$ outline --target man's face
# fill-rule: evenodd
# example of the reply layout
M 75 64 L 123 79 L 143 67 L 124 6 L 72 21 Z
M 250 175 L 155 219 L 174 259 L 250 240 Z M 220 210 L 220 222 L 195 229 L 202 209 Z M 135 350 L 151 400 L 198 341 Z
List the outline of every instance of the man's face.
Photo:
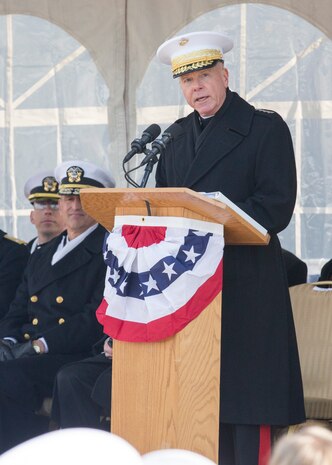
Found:
M 60 195 L 59 206 L 60 212 L 64 220 L 68 234 L 69 239 L 73 239 L 85 231 L 94 224 L 97 222 L 93 218 L 86 214 L 82 208 L 80 199 L 79 195 Z
M 218 62 L 215 66 L 205 69 L 189 73 L 180 77 L 180 85 L 185 98 L 188 104 L 198 112 L 203 117 L 213 116 L 222 106 L 226 97 L 226 90 L 228 86 L 228 70 L 224 68 L 223 63 Z
M 33 209 L 30 213 L 30 219 L 32 224 L 36 227 L 39 238 L 46 242 L 61 233 L 64 229 L 64 223 L 59 211 L 58 206 L 58 200 L 41 200 L 34 202 Z

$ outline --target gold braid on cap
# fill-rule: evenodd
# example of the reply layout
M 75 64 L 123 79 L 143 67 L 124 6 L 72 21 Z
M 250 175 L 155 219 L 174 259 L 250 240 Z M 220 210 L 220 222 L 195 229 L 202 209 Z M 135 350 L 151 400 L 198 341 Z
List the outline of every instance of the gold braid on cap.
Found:
M 83 184 L 61 184 L 59 187 L 59 192 L 65 189 L 79 189 L 90 188 L 95 187 L 95 186 Z
M 45 199 L 58 199 L 61 197 L 57 194 L 53 193 L 48 193 L 42 192 L 44 193 L 35 193 L 31 194 L 28 196 L 28 200 L 31 201 L 31 200 L 40 198 Z
M 189 53 L 178 56 L 172 59 L 172 71 L 174 76 L 182 74 L 189 71 L 194 71 L 198 69 L 202 68 L 206 66 L 212 65 L 215 60 L 221 60 L 223 56 L 220 50 L 214 49 L 204 49 L 202 50 L 194 51 Z

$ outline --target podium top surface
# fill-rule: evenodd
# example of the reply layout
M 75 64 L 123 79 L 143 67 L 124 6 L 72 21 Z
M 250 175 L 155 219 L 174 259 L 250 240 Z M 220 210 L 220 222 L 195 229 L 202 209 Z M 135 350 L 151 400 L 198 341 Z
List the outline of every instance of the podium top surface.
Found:
M 149 206 L 152 215 L 161 216 L 180 216 L 174 213 L 174 209 L 187 209 L 187 217 L 200 218 L 207 221 L 223 224 L 225 229 L 225 243 L 231 245 L 267 245 L 270 238 L 269 234 L 247 215 L 239 209 L 235 210 L 225 203 L 205 196 L 187 188 L 89 188 L 80 190 L 80 196 L 83 208 L 87 213 L 108 230 L 112 230 L 114 223 L 114 216 L 124 214 L 141 215 L 143 210 L 148 216 L 147 206 Z

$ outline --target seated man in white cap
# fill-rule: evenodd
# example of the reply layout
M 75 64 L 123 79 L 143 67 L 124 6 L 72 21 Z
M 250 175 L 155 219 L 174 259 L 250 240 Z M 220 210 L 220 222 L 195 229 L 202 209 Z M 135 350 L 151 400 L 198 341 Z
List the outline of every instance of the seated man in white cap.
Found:
M 105 231 L 95 220 L 83 211 L 80 200 L 80 189 L 92 187 L 114 187 L 113 177 L 104 170 L 86 161 L 73 160 L 65 162 L 56 168 L 55 176 L 59 183 L 59 208 L 65 222 L 66 231 L 36 252 L 32 254 L 23 276 L 23 280 L 6 316 L 0 323 L 0 453 L 16 444 L 45 431 L 48 426 L 46 419 L 34 414 L 40 408 L 43 398 L 52 396 L 54 378 L 59 368 L 64 364 L 85 358 L 91 354 L 91 346 L 102 337 L 102 329 L 95 317 L 95 312 L 103 296 L 105 273 L 105 266 L 102 254 L 102 247 Z
M 224 278 L 223 282 L 220 420 L 220 463 L 230 465 L 264 465 L 268 458 L 272 430 L 274 426 L 300 423 L 305 420 L 301 375 L 286 272 L 277 234 L 287 226 L 292 216 L 296 197 L 296 173 L 293 146 L 289 129 L 281 117 L 273 111 L 256 109 L 228 88 L 228 71 L 224 65 L 224 56 L 233 46 L 231 39 L 215 31 L 184 34 L 167 41 L 158 48 L 157 56 L 163 63 L 171 65 L 174 78 L 178 78 L 183 95 L 194 111 L 177 122 L 183 130 L 183 135 L 170 143 L 159 159 L 156 175 L 156 187 L 187 187 L 199 192 L 220 191 L 246 213 L 269 231 L 271 238 L 267 246 L 226 246 L 224 252 Z
M 31 240 L 28 244 L 31 253 L 61 233 L 65 228 L 64 223 L 59 211 L 58 204 L 59 197 L 58 192 L 58 183 L 51 170 L 40 172 L 29 178 L 26 182 L 24 188 L 25 197 L 29 200 L 33 208 L 30 214 L 30 220 L 37 230 L 37 237 Z

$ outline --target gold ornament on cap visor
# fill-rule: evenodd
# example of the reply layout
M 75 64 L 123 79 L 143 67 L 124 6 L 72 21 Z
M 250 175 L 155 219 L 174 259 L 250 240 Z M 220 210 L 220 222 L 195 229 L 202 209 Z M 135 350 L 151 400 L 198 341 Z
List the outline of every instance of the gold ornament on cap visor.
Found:
M 174 75 L 181 74 L 191 70 L 193 71 L 204 67 L 212 65 L 215 60 L 222 60 L 223 56 L 220 50 L 212 49 L 203 49 L 177 56 L 172 59 L 172 71 Z
M 213 66 L 218 61 L 222 61 L 224 56 L 233 46 L 233 41 L 225 35 L 221 33 L 212 31 L 198 31 L 200 32 L 185 33 L 180 36 L 174 37 L 164 42 L 157 50 L 157 56 L 160 61 L 165 64 L 171 65 L 173 77 L 177 77 L 183 74 Z
M 187 44 L 189 40 L 184 38 L 185 39 L 181 39 L 179 42 L 179 45 L 182 46 L 186 45 Z

